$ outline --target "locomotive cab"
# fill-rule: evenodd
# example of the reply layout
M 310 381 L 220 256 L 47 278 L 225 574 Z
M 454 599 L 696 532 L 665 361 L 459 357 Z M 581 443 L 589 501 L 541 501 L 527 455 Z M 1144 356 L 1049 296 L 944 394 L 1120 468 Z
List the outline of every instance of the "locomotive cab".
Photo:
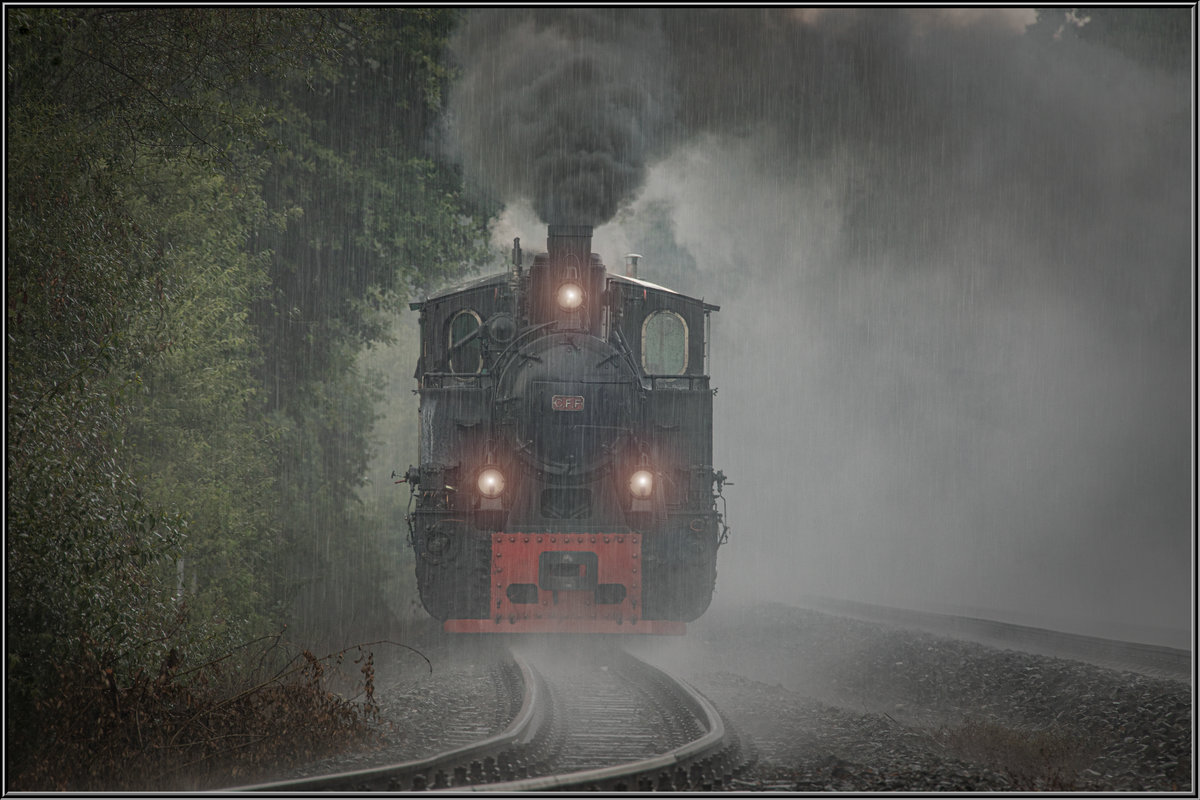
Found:
M 409 521 L 422 603 L 451 632 L 566 632 L 679 633 L 708 607 L 714 586 L 716 552 L 726 533 L 716 504 L 724 477 L 711 467 L 712 394 L 707 373 L 707 321 L 717 307 L 633 277 L 611 275 L 590 248 L 590 227 L 550 226 L 547 249 L 524 272 L 519 242 L 515 243 L 513 269 L 411 305 L 421 312 L 421 352 L 416 375 L 420 400 L 420 468 L 409 473 L 416 502 Z

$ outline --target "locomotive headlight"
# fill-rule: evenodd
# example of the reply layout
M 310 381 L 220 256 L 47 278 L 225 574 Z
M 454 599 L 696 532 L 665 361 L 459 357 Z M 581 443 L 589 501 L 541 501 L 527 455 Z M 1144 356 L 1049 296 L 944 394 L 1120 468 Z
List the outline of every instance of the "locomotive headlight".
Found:
M 559 306 L 566 311 L 572 311 L 580 307 L 584 298 L 584 293 L 582 287 L 576 283 L 569 281 L 560 285 L 557 291 L 556 299 Z
M 654 482 L 652 473 L 647 470 L 642 469 L 633 473 L 629 482 L 629 489 L 633 497 L 640 499 L 645 499 L 651 496 Z
M 505 480 L 503 475 L 500 470 L 494 467 L 487 467 L 479 473 L 477 484 L 480 494 L 486 498 L 492 499 L 498 497 L 503 491 L 505 487 Z

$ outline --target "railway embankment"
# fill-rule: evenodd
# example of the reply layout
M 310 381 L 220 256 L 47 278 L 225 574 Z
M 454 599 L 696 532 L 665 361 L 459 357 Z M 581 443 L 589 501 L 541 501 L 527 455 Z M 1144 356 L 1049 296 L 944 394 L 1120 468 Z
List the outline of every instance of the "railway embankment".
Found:
M 714 612 L 692 626 L 688 638 L 655 649 L 664 663 L 687 664 L 684 674 L 717 705 L 758 749 L 758 763 L 739 788 L 803 791 L 976 791 L 1189 792 L 1193 790 L 1193 688 L 1189 679 L 1167 677 L 962 639 L 902 626 L 777 605 L 763 605 L 750 610 Z
M 1043 637 L 1029 650 L 948 635 L 907 625 L 772 604 L 743 609 L 712 610 L 681 637 L 629 637 L 619 642 L 635 654 L 682 677 L 714 703 L 756 759 L 727 789 L 747 791 L 846 792 L 912 791 L 961 792 L 1041 791 L 1187 793 L 1193 791 L 1193 688 L 1190 677 L 1163 677 L 1161 669 L 1119 668 L 1051 654 Z M 497 680 L 490 662 L 500 640 L 430 642 L 433 672 L 402 671 L 386 690 L 381 683 L 382 748 L 336 757 L 307 769 L 363 769 L 384 761 L 419 757 L 454 742 L 474 722 L 481 732 L 499 730 L 508 699 L 492 692 Z M 578 640 L 563 638 L 560 647 L 579 646 Z M 1063 641 L 1066 651 L 1077 649 L 1077 642 Z
M 777 604 L 741 609 L 713 609 L 680 637 L 631 637 L 606 641 L 685 679 L 718 708 L 752 763 L 720 788 L 745 791 L 846 792 L 991 792 L 1036 791 L 1187 793 L 1194 791 L 1193 684 L 1190 675 L 1166 674 L 1160 665 L 1138 670 L 1050 654 L 1043 640 L 1035 652 L 905 625 Z M 177 785 L 153 784 L 163 790 L 218 789 L 254 781 L 297 779 L 422 758 L 496 734 L 512 722 L 523 691 L 513 674 L 504 637 L 446 637 L 431 630 L 412 650 L 394 649 L 391 659 L 376 653 L 373 676 L 375 713 L 358 715 L 361 733 L 346 739 L 340 752 L 273 764 L 265 750 L 248 759 L 209 758 L 208 770 L 179 771 Z M 543 645 L 558 648 L 585 647 L 586 638 L 560 637 Z M 364 697 L 321 694 L 342 707 L 363 706 Z M 140 785 L 107 785 L 106 790 L 138 789 Z M 252 731 L 224 731 L 235 739 Z

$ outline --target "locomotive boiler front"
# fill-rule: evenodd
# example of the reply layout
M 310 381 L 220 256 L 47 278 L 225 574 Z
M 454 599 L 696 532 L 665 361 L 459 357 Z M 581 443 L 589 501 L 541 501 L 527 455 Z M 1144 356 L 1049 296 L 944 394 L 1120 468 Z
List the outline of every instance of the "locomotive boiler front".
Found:
M 421 467 L 407 474 L 417 503 L 408 518 L 422 603 L 452 633 L 683 633 L 684 623 L 702 614 L 713 594 L 716 550 L 724 536 L 711 487 L 716 475 L 711 466 L 711 393 L 706 372 L 707 314 L 716 307 L 630 276 L 611 276 L 591 249 L 591 227 L 550 226 L 546 252 L 537 255 L 525 273 L 517 242 L 512 272 L 480 279 L 421 303 L 422 352 L 417 371 L 421 401 Z
M 493 403 L 493 417 L 504 447 L 516 454 L 527 466 L 557 483 L 585 481 L 612 462 L 617 453 L 631 446 L 639 410 L 639 380 L 631 364 L 607 342 L 585 334 L 566 332 L 546 335 L 521 348 L 504 364 Z

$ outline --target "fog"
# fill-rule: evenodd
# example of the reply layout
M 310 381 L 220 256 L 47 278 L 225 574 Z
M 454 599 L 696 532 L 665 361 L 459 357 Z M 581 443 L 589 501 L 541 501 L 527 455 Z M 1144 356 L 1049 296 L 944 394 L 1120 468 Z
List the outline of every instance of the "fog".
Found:
M 498 245 L 542 249 L 547 222 L 596 224 L 593 248 L 615 272 L 628 251 L 643 253 L 641 276 L 722 305 L 713 320 L 710 370 L 715 396 L 715 466 L 728 474 L 730 541 L 719 554 L 716 604 L 829 596 L 1187 647 L 1193 610 L 1194 149 L 1191 74 L 1147 66 L 1113 48 L 1056 33 L 1025 10 L 768 9 L 472 11 L 456 46 L 464 77 L 449 99 L 447 140 L 476 188 L 506 203 L 494 233 Z

